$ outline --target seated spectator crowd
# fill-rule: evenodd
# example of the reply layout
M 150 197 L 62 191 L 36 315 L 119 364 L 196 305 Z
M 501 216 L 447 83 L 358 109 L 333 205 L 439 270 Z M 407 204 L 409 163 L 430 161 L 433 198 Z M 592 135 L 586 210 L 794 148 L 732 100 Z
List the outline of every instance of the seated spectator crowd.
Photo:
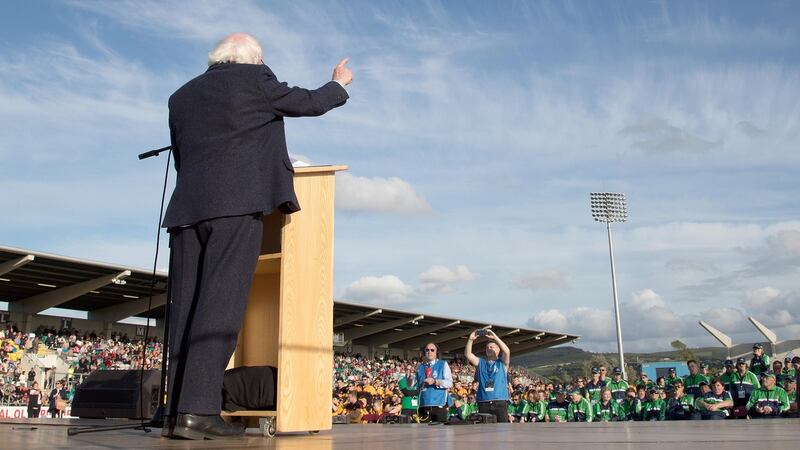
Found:
M 90 373 L 97 370 L 116 369 L 139 369 L 142 365 L 141 350 L 145 346 L 144 367 L 160 369 L 162 348 L 159 338 L 149 338 L 146 344 L 143 340 L 131 339 L 126 335 L 114 335 L 109 337 L 93 332 L 86 333 L 73 329 L 56 330 L 41 326 L 32 333 L 24 333 L 13 324 L 6 324 L 0 331 L 0 405 L 9 406 L 23 406 L 29 404 L 29 393 L 34 383 L 38 383 L 42 389 L 49 392 L 59 381 L 65 390 L 67 399 L 71 399 L 78 384 Z M 66 373 L 58 373 L 52 368 L 30 367 L 27 371 L 23 367 L 23 360 L 25 353 L 39 354 L 56 353 L 66 364 Z M 43 405 L 48 403 L 45 396 Z
M 796 375 L 800 367 L 800 356 L 770 363 L 760 344 L 756 344 L 751 358 L 726 359 L 723 367 L 711 374 L 707 365 L 693 360 L 686 362 L 690 374 L 681 379 L 672 368 L 667 376 L 650 381 L 644 372 L 631 383 L 623 379 L 621 368 L 593 367 L 589 377 L 578 377 L 563 385 L 529 377 L 524 370 L 512 368 L 509 373 L 509 391 L 511 395 L 508 411 L 510 421 L 520 423 L 549 422 L 704 420 L 735 418 L 773 418 L 797 416 L 797 396 Z M 416 367 L 420 360 L 405 361 L 394 357 L 381 357 L 370 359 L 358 354 L 336 354 L 334 361 L 334 380 L 332 410 L 333 416 L 345 416 L 350 423 L 387 422 L 391 416 L 408 416 L 410 422 L 425 422 L 427 418 L 418 413 Z M 449 361 L 454 382 L 448 398 L 449 422 L 471 420 L 470 416 L 478 411 L 476 400 L 477 382 L 473 381 L 474 369 L 460 360 Z

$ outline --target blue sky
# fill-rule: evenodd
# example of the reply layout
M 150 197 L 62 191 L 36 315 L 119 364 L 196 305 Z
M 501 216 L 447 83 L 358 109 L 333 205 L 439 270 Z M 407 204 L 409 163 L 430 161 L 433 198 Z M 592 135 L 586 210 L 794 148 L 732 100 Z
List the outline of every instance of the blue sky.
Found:
M 752 314 L 785 339 L 800 337 L 800 213 L 797 142 L 800 135 L 800 6 L 795 2 L 277 2 L 84 2 L 38 1 L 7 7 L 0 26 L 0 186 L 1 244 L 143 267 L 150 265 L 164 159 L 136 160 L 138 152 L 168 144 L 166 99 L 180 85 L 205 70 L 206 55 L 216 41 L 232 31 L 249 31 L 263 43 L 266 62 L 282 80 L 312 89 L 325 83 L 338 59 L 349 55 L 355 76 L 347 105 L 321 118 L 287 120 L 289 152 L 313 163 L 350 165 L 350 171 L 337 178 L 335 294 L 338 299 L 581 334 L 584 349 L 613 349 L 615 343 L 605 227 L 592 221 L 587 198 L 592 191 L 622 191 L 628 195 L 630 220 L 614 229 L 625 344 L 631 350 L 664 349 L 674 337 L 696 345 L 712 343 L 696 324 L 701 317 L 742 342 L 757 339 L 745 317 Z

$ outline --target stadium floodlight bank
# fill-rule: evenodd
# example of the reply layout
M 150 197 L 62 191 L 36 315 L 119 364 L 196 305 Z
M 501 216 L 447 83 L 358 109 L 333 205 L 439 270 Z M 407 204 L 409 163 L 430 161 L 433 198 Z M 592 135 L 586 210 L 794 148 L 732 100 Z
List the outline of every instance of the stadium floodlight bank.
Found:
M 607 227 L 610 260 L 611 268 L 613 296 L 616 322 L 617 342 L 619 358 L 619 366 L 622 371 L 623 378 L 627 379 L 622 340 L 621 326 L 615 270 L 615 263 L 613 253 L 613 245 L 611 227 L 611 222 L 627 222 L 628 214 L 625 195 L 624 193 L 601 192 L 592 192 L 590 195 L 590 202 L 592 215 L 595 221 L 605 223 Z

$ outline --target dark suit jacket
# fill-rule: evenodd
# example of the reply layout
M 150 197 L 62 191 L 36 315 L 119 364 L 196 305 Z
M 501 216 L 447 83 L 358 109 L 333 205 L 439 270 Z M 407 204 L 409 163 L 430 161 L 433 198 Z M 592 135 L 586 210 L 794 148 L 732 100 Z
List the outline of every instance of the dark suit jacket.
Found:
M 334 80 L 315 90 L 306 90 L 279 82 L 268 66 L 245 64 L 217 64 L 176 91 L 169 99 L 169 124 L 177 174 L 176 186 L 169 203 L 162 226 L 169 227 L 194 224 L 207 219 L 272 211 L 277 208 L 288 214 L 300 210 L 293 188 L 293 170 L 286 148 L 283 117 L 318 116 L 344 103 L 348 97 L 346 90 Z

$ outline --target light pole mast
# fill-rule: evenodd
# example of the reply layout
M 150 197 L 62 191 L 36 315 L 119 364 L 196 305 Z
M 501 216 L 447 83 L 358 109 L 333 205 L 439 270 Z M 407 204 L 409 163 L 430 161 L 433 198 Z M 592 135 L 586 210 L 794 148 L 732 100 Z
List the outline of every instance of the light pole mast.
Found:
M 599 193 L 591 193 L 590 196 L 592 215 L 595 221 L 604 222 L 607 226 L 607 230 L 611 271 L 613 299 L 614 303 L 615 316 L 619 365 L 622 371 L 623 378 L 627 379 L 623 348 L 621 324 L 618 297 L 613 249 L 613 243 L 611 227 L 611 222 L 625 222 L 627 219 L 627 209 L 625 197 L 624 193 L 613 193 L 601 192 Z

